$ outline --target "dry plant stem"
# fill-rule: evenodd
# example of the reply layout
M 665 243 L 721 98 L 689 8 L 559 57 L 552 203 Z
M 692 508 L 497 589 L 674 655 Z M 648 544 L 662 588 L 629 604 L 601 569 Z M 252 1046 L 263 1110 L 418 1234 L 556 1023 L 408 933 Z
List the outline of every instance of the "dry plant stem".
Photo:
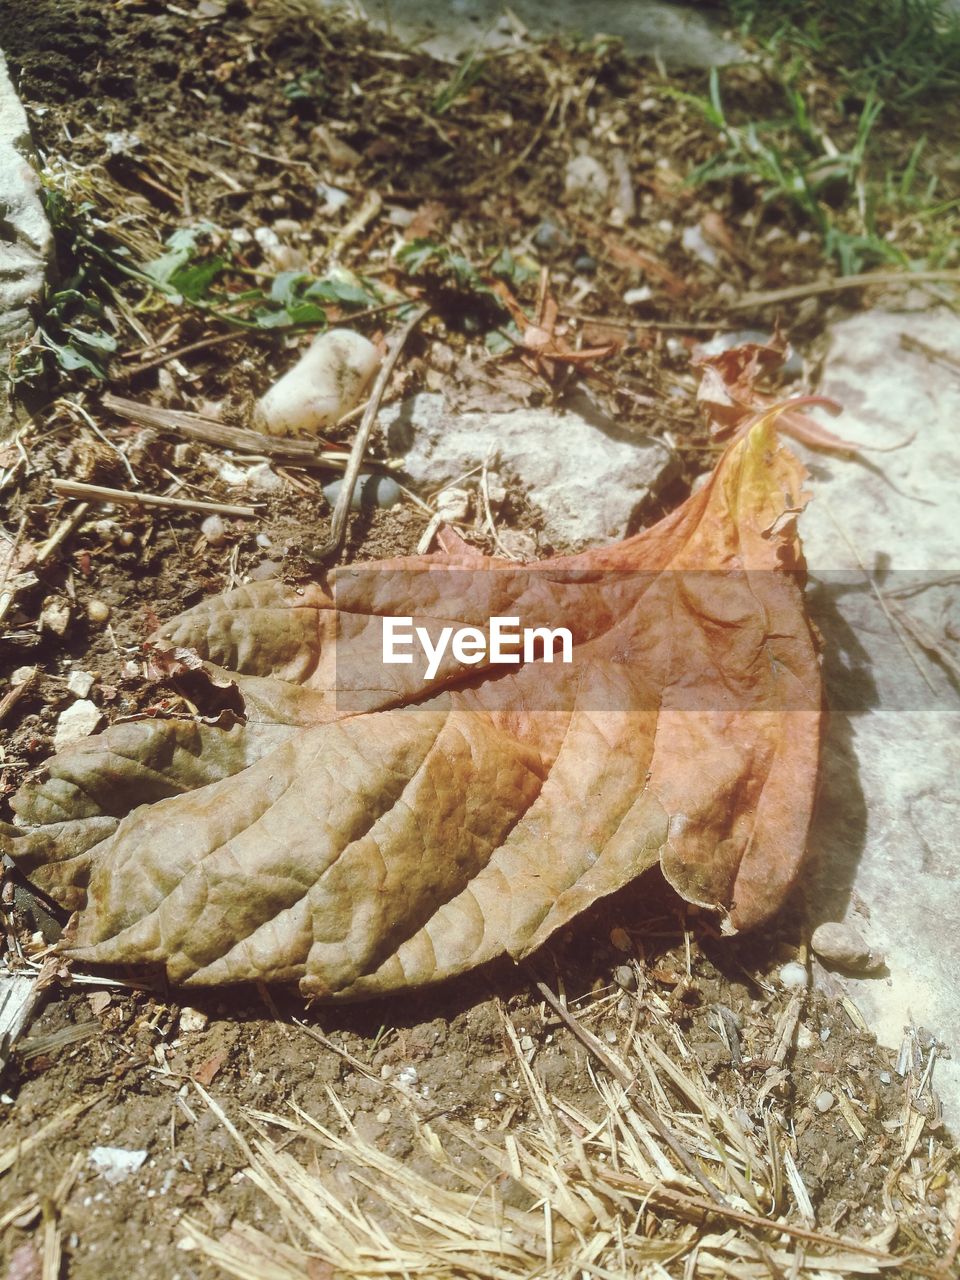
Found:
M 930 271 L 904 272 L 871 272 L 824 280 L 762 292 L 747 294 L 727 308 L 734 311 L 774 304 L 781 302 L 875 285 L 900 285 L 907 286 L 917 283 L 960 283 L 960 270 L 952 269 Z
M 108 393 L 102 399 L 102 407 L 119 416 L 144 426 L 213 445 L 301 462 L 314 460 L 319 456 L 315 444 L 299 440 L 283 440 L 250 430 L 230 427 L 201 415 L 175 410 L 165 409 Z
M 306 169 L 312 174 L 316 172 L 310 162 L 297 160 L 274 154 L 250 147 L 200 131 L 200 136 L 213 143 L 228 149 L 239 151 L 250 155 L 254 157 L 284 167 Z
M 339 554 L 345 537 L 348 517 L 365 450 L 390 377 L 403 348 L 412 332 L 430 309 L 423 305 L 415 311 L 393 339 L 376 379 L 353 444 L 339 495 L 334 510 L 331 525 L 331 538 L 317 551 L 317 558 L 323 560 Z
M 640 329 L 648 329 L 681 332 L 703 332 L 736 331 L 739 326 L 721 321 L 667 321 L 655 319 L 626 319 L 565 309 L 561 306 L 559 314 L 567 318 L 586 323 L 597 324 L 625 330 Z
M 51 484 L 55 491 L 64 495 L 129 506 L 145 506 L 210 513 L 239 517 L 255 518 L 262 507 L 225 504 L 136 493 L 106 487 L 54 479 Z
M 633 1089 L 634 1080 L 613 1061 L 593 1035 L 580 1024 L 547 985 L 537 979 L 535 985 L 542 996 L 575 1037 L 597 1058 L 611 1076 L 627 1090 Z M 678 1139 L 664 1123 L 654 1109 L 636 1095 L 632 1095 L 631 1102 L 646 1122 L 654 1129 L 680 1162 L 689 1175 L 702 1187 L 716 1206 L 725 1207 L 726 1203 L 714 1185 L 707 1179 Z
M 650 1189 L 643 1187 L 644 1199 L 668 1209 L 689 1214 L 720 1215 L 729 1221 L 745 1226 L 770 1231 L 813 1244 L 849 1249 L 888 1264 L 896 1259 L 898 1264 L 918 1274 L 932 1277 L 937 1275 L 935 1270 L 922 1264 L 911 1264 L 908 1257 L 901 1258 L 863 1242 L 848 1237 L 836 1236 L 810 1228 L 770 1219 L 743 1210 L 717 1205 L 690 1194 L 663 1187 Z M 605 1176 L 628 1192 L 631 1185 L 630 1178 L 610 1169 Z
M 7 716 L 17 703 L 35 684 L 38 668 L 34 667 L 31 675 L 20 683 L 10 688 L 0 700 L 0 725 L 4 722 Z
M 85 519 L 89 510 L 89 503 L 81 502 L 61 523 L 48 540 L 39 548 L 36 559 L 36 563 L 41 566 L 45 564 L 64 541 Z
M 182 346 L 149 360 L 134 365 L 125 370 L 127 376 L 133 376 L 165 364 L 184 355 L 219 346 L 249 336 L 243 331 L 235 331 L 230 333 L 214 335 Z

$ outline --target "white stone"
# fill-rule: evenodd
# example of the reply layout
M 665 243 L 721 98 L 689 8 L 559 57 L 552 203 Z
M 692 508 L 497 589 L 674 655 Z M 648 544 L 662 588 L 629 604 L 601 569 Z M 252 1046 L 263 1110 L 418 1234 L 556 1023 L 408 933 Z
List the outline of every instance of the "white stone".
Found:
M 684 229 L 682 236 L 682 245 L 684 250 L 708 266 L 713 267 L 719 263 L 719 255 L 717 251 L 707 240 L 699 224 Z
M 72 614 L 69 603 L 65 600 L 54 597 L 48 597 L 43 603 L 40 618 L 41 627 L 60 637 L 64 636 L 70 624 Z
M 114 1185 L 123 1181 L 142 1167 L 147 1158 L 147 1151 L 105 1146 L 97 1146 L 90 1151 L 89 1160 L 108 1182 Z
M 254 412 L 254 425 L 259 430 L 278 436 L 315 436 L 335 423 L 357 403 L 379 364 L 379 353 L 372 343 L 359 333 L 343 329 L 334 329 L 318 335 L 293 367 L 274 384 L 259 401 Z
M 794 961 L 783 965 L 779 972 L 779 977 L 783 986 L 790 990 L 807 986 L 807 973 L 804 965 Z
M 621 538 L 640 507 L 664 484 L 676 465 L 666 445 L 650 438 L 628 437 L 591 405 L 589 418 L 573 411 L 557 411 L 547 408 L 523 409 L 505 413 L 451 413 L 440 395 L 422 393 L 382 411 L 379 420 L 386 433 L 390 452 L 400 460 L 414 482 L 425 493 L 438 490 L 497 457 L 501 469 L 516 477 L 542 515 L 545 535 L 556 544 L 599 543 Z
M 67 680 L 67 690 L 77 698 L 82 699 L 87 698 L 95 682 L 95 677 L 92 673 L 80 670 L 72 671 Z
M 218 548 L 224 545 L 227 539 L 225 523 L 219 514 L 214 513 L 204 519 L 201 525 L 201 532 L 208 545 L 213 548 Z
M 655 56 L 669 66 L 708 67 L 742 61 L 745 55 L 714 17 L 695 8 L 657 0 L 620 0 L 591 4 L 578 0 L 513 0 L 508 9 L 533 36 L 576 33 L 588 38 L 596 34 L 621 38 L 627 51 L 645 58 Z M 457 64 L 477 49 L 515 48 L 518 38 L 515 20 L 504 21 L 504 0 L 390 0 L 364 6 L 374 24 L 438 59 Z M 358 8 L 353 0 L 318 0 L 325 6 Z
M 839 979 L 883 1045 L 896 1048 L 906 1025 L 915 1021 L 952 1047 L 952 1059 L 938 1058 L 933 1078 L 949 1124 L 960 1124 L 960 864 L 956 849 L 960 820 L 960 700 L 943 667 L 919 644 L 898 633 L 878 602 L 861 565 L 871 570 L 888 609 L 898 608 L 955 663 L 960 657 L 956 590 L 949 577 L 960 569 L 960 525 L 957 520 L 960 462 L 956 425 L 960 417 L 960 384 L 954 374 L 900 343 L 903 334 L 945 353 L 960 351 L 960 318 L 923 298 L 924 311 L 879 311 L 842 320 L 830 333 L 822 390 L 846 405 L 844 416 L 828 424 L 846 438 L 872 446 L 903 445 L 891 452 L 865 454 L 859 459 L 807 452 L 813 498 L 799 523 L 812 580 L 809 594 L 814 619 L 824 637 L 826 689 L 832 706 L 823 753 L 818 811 L 810 841 L 816 876 L 808 894 L 815 921 L 846 919 L 858 923 L 857 903 L 869 912 L 869 940 L 884 956 L 890 977 Z
M 8 345 L 18 344 L 33 334 L 32 314 L 42 294 L 53 251 L 52 233 L 40 200 L 38 179 L 34 166 L 34 154 L 25 112 L 10 81 L 5 60 L 0 51 L 0 221 L 4 229 L 0 239 L 0 357 Z M 0 439 L 13 427 L 14 415 L 7 382 L 0 378 Z
M 599 204 L 605 200 L 610 188 L 610 176 L 605 168 L 595 157 L 585 153 L 573 157 L 566 165 L 565 174 L 565 191 L 568 198 L 581 199 L 591 203 Z
M 818 1092 L 813 1101 L 813 1106 L 819 1113 L 824 1114 L 828 1112 L 834 1105 L 836 1101 L 834 1094 L 829 1090 L 824 1089 Z
M 881 968 L 883 963 L 882 957 L 871 949 L 868 943 L 856 927 L 848 921 L 829 921 L 821 924 L 814 930 L 811 940 L 812 949 L 822 961 L 852 972 L 869 972 Z
M 85 699 L 79 699 L 60 713 L 54 735 L 54 746 L 58 752 L 73 743 L 94 733 L 98 728 L 102 719 L 102 711 L 92 702 Z
M 205 1013 L 190 1006 L 186 1006 L 181 1009 L 179 1020 L 179 1029 L 181 1033 L 195 1033 L 205 1030 L 209 1022 L 209 1016 Z

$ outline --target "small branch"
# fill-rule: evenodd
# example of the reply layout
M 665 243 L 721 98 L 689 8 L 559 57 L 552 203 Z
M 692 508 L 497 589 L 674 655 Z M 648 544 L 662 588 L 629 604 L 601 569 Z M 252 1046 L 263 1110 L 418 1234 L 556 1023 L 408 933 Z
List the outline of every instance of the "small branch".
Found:
M 415 311 L 393 339 L 379 372 L 366 407 L 351 450 L 342 485 L 332 517 L 330 540 L 316 551 L 317 560 L 326 560 L 340 553 L 345 537 L 347 522 L 359 473 L 368 441 L 391 375 L 403 348 L 413 330 L 430 309 L 423 305 Z
M 248 336 L 248 330 L 240 330 L 224 334 L 218 334 L 181 346 L 163 354 L 131 366 L 124 370 L 127 376 L 134 376 L 164 364 L 185 355 L 211 348 L 235 341 L 242 337 Z
M 38 671 L 38 667 L 34 666 L 28 676 L 18 684 L 12 686 L 0 700 L 0 724 L 2 724 L 21 698 L 35 686 Z
M 38 550 L 36 558 L 36 563 L 41 566 L 45 564 L 71 533 L 83 522 L 89 511 L 89 503 L 81 502 L 61 523 L 52 535 L 41 546 Z
M 258 515 L 263 505 L 250 506 L 236 505 L 129 492 L 107 487 L 55 479 L 51 482 L 53 489 L 58 493 L 68 496 L 123 505 L 163 508 L 253 518 Z
M 734 311 L 761 307 L 781 302 L 853 289 L 880 285 L 907 286 L 918 283 L 960 283 L 960 270 L 954 269 L 930 271 L 869 272 L 857 274 L 745 295 L 738 301 L 729 306 L 728 310 Z
M 102 406 L 114 414 L 144 426 L 213 445 L 266 456 L 281 458 L 304 465 L 315 464 L 324 461 L 322 451 L 311 441 L 273 437 L 248 429 L 230 427 L 201 415 L 176 410 L 164 409 L 108 393 L 102 397 Z

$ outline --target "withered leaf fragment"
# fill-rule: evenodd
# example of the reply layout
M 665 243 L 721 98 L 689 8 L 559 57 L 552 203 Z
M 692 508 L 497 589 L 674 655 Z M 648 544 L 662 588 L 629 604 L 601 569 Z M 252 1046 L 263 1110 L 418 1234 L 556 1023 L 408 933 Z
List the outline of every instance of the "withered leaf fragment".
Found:
M 820 735 L 820 672 L 802 595 L 802 562 L 793 518 L 803 505 L 801 465 L 776 439 L 770 414 L 729 448 L 705 487 L 658 525 L 622 543 L 517 569 L 449 542 L 453 552 L 340 569 L 300 588 L 273 582 L 251 584 L 204 603 L 163 626 L 160 641 L 199 652 L 215 679 L 229 674 L 242 694 L 247 720 L 225 726 L 166 720 L 122 724 L 61 754 L 14 799 L 19 825 L 5 828 L 0 843 L 47 894 L 79 912 L 69 952 L 88 963 L 160 963 L 177 984 L 293 980 L 309 996 L 355 998 L 437 981 L 503 954 L 524 957 L 584 909 L 658 863 L 682 897 L 720 912 L 727 930 L 755 925 L 776 910 L 795 879 L 804 850 L 814 791 Z M 387 667 L 379 661 L 383 615 L 409 616 L 429 630 L 451 623 L 484 627 L 493 614 L 573 631 L 575 662 L 463 666 L 449 658 L 429 683 L 421 661 Z
M 701 371 L 697 396 L 698 404 L 712 435 L 718 439 L 737 438 L 748 430 L 757 415 L 774 406 L 774 397 L 758 390 L 757 383 L 779 371 L 786 357 L 787 343 L 777 329 L 768 344 L 744 343 L 710 356 L 695 356 L 692 363 Z M 797 410 L 812 403 L 837 413 L 839 405 L 823 398 L 797 398 L 793 403 L 797 406 L 780 412 L 777 421 L 781 432 L 816 450 L 855 454 L 861 447 L 838 436 L 809 415 Z

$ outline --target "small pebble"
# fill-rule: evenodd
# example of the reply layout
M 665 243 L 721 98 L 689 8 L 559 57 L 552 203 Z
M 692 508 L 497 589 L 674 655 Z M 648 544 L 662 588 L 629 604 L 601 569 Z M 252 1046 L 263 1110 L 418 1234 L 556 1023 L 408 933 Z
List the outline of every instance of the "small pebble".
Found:
M 808 1027 L 803 1025 L 799 1027 L 797 1034 L 797 1048 L 801 1050 L 807 1050 L 813 1047 L 817 1042 L 817 1038 Z
M 79 670 L 71 672 L 67 680 L 67 690 L 77 698 L 84 699 L 88 696 L 95 682 L 95 678 L 92 673 Z
M 613 1045 L 617 1043 L 618 1039 L 617 1032 L 612 1029 L 609 1029 L 604 1032 L 604 1038 L 607 1043 Z
M 883 967 L 883 957 L 872 951 L 868 943 L 854 926 L 846 922 L 825 922 L 814 930 L 811 940 L 813 951 L 825 963 L 852 972 L 869 973 Z
M 285 482 L 282 477 L 276 474 L 268 461 L 250 468 L 246 473 L 244 478 L 245 482 L 250 488 L 264 492 L 276 492 L 282 490 L 285 486 Z
M 80 699 L 60 713 L 54 735 L 54 745 L 57 751 L 94 733 L 100 725 L 102 714 L 100 710 L 93 702 L 84 699 Z
M 95 624 L 102 625 L 108 621 L 111 615 L 111 609 L 109 605 L 99 599 L 95 599 L 88 602 L 86 609 L 88 619 Z
M 632 940 L 626 930 L 621 927 L 617 926 L 610 931 L 610 942 L 617 950 L 626 953 L 632 951 L 633 947 Z
M 181 1033 L 199 1032 L 205 1030 L 209 1021 L 209 1016 L 205 1013 L 192 1007 L 187 1006 L 181 1009 L 179 1021 L 179 1029 Z
M 633 967 L 626 965 L 621 965 L 616 967 L 613 975 L 615 983 L 623 990 L 629 992 L 635 990 L 637 986 L 637 978 L 636 973 Z
M 335 213 L 349 203 L 351 199 L 349 192 L 320 181 L 315 188 L 316 194 L 324 201 L 320 211 L 327 213 Z
M 406 228 L 411 224 L 415 216 L 415 210 L 401 207 L 390 207 L 387 216 L 391 225 L 401 228 Z
M 411 1065 L 406 1065 L 398 1071 L 395 1078 L 398 1085 L 406 1087 L 411 1087 L 417 1083 L 419 1079 L 418 1073 L 415 1067 Z
M 682 234 L 682 244 L 685 251 L 694 256 L 709 267 L 716 267 L 719 262 L 719 256 L 717 250 L 707 240 L 700 226 L 698 225 L 685 228 Z
M 525 1053 L 531 1052 L 535 1047 L 535 1043 L 532 1037 L 528 1035 L 523 1035 L 519 1042 L 521 1050 Z
M 885 1085 L 890 1085 L 892 1082 L 892 1076 L 890 1072 L 886 1071 L 882 1071 L 879 1075 L 880 1082 Z
M 604 166 L 594 157 L 585 153 L 573 157 L 567 164 L 565 171 L 565 192 L 568 198 L 580 198 L 593 203 L 599 203 L 606 199 L 610 188 L 610 176 Z
M 206 517 L 201 524 L 201 532 L 210 547 L 217 548 L 223 546 L 227 539 L 226 527 L 221 516 L 215 513 Z
M 378 1123 L 385 1124 L 389 1122 L 391 1118 L 391 1110 L 385 1107 L 378 1110 L 375 1117 Z
M 139 1170 L 147 1159 L 148 1152 L 144 1150 L 135 1150 L 103 1146 L 96 1146 L 89 1153 L 89 1160 L 110 1184 L 117 1184 Z
M 623 298 L 624 303 L 628 305 L 638 305 L 649 301 L 653 295 L 652 289 L 648 286 L 644 285 L 629 289 L 624 293 Z
M 828 1090 L 822 1090 L 816 1095 L 813 1104 L 818 1113 L 825 1114 L 834 1106 L 836 1099 L 832 1092 Z
M 49 631 L 60 637 L 64 636 L 69 626 L 71 618 L 71 610 L 66 601 L 50 598 L 44 602 L 40 616 L 40 621 L 42 629 Z
M 588 275 L 596 274 L 598 264 L 595 259 L 589 255 L 584 254 L 577 257 L 574 262 L 574 270 L 581 274 Z
M 272 541 L 269 535 L 265 532 L 262 531 L 257 534 L 255 539 L 257 546 L 263 549 L 270 549 L 272 546 Z
M 798 962 L 789 962 L 780 968 L 779 977 L 783 986 L 787 988 L 800 988 L 807 986 L 807 973 L 805 967 Z
M 133 546 L 136 541 L 136 535 L 129 530 L 124 530 L 119 534 L 118 541 L 123 548 L 127 549 Z
M 375 505 L 383 510 L 394 506 L 400 501 L 401 493 L 398 483 L 389 476 L 375 476 L 368 473 L 361 473 L 355 487 L 351 503 L 351 511 L 357 511 Z M 342 486 L 342 481 L 338 479 L 324 486 L 323 491 L 325 497 L 331 508 L 337 503 Z
M 11 687 L 16 687 L 25 683 L 33 678 L 37 672 L 37 667 L 33 666 L 23 666 L 14 670 L 10 678 Z
M 538 226 L 533 235 L 533 243 L 539 250 L 555 250 L 561 246 L 565 238 L 565 234 L 558 226 L 548 219 L 544 219 Z

